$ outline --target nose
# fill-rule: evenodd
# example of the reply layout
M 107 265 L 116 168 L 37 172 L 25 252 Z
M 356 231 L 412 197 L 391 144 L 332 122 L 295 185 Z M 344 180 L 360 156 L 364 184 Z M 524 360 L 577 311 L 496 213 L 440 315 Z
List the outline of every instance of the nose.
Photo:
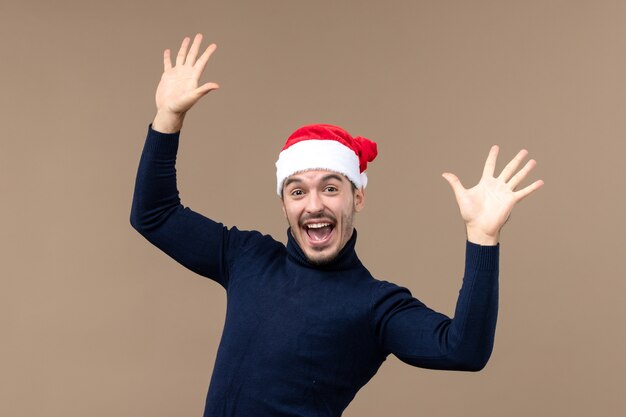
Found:
M 306 211 L 310 213 L 318 213 L 323 211 L 324 205 L 321 197 L 317 191 L 313 191 L 308 194 L 307 198 Z

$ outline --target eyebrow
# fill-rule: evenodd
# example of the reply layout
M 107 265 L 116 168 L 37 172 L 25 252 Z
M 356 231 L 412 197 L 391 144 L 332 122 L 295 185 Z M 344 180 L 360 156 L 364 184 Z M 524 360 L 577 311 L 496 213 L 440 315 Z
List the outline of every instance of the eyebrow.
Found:
M 285 188 L 289 186 L 290 184 L 298 182 L 302 182 L 302 180 L 298 178 L 290 178 L 285 181 L 284 186 Z
M 335 174 L 326 174 L 322 179 L 323 182 L 325 182 L 329 180 L 334 179 L 340 182 L 343 182 L 343 178 L 339 175 Z

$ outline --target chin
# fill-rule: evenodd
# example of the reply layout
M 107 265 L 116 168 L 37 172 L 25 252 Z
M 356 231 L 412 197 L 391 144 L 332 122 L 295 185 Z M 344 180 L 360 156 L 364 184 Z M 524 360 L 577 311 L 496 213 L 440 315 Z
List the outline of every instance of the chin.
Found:
M 326 265 L 330 263 L 336 258 L 337 254 L 337 252 L 326 255 L 317 255 L 313 257 L 312 257 L 308 254 L 304 253 L 310 263 L 317 266 L 322 266 Z
M 332 262 L 337 256 L 339 252 L 339 249 L 335 247 L 327 247 L 321 250 L 309 247 L 305 248 L 301 246 L 304 254 L 309 262 L 314 265 L 320 266 L 325 265 Z

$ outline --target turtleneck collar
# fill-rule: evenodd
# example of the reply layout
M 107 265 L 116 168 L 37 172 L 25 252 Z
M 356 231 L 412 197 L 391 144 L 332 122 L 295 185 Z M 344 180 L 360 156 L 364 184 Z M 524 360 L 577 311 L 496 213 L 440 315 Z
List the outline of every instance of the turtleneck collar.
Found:
M 352 235 L 345 245 L 334 259 L 327 264 L 321 265 L 316 265 L 310 262 L 298 244 L 293 237 L 291 232 L 291 228 L 288 228 L 287 233 L 288 237 L 287 250 L 288 257 L 293 261 L 303 266 L 314 269 L 331 271 L 336 270 L 344 270 L 356 268 L 362 265 L 356 254 L 355 249 L 357 234 L 356 229 L 353 229 Z

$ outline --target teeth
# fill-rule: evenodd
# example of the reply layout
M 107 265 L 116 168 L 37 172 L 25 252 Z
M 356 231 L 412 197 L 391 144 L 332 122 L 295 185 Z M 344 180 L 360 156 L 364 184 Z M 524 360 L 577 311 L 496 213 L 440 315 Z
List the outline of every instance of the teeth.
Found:
M 314 223 L 316 224 L 311 224 L 305 225 L 309 228 L 320 228 L 328 226 L 330 226 L 330 223 Z

